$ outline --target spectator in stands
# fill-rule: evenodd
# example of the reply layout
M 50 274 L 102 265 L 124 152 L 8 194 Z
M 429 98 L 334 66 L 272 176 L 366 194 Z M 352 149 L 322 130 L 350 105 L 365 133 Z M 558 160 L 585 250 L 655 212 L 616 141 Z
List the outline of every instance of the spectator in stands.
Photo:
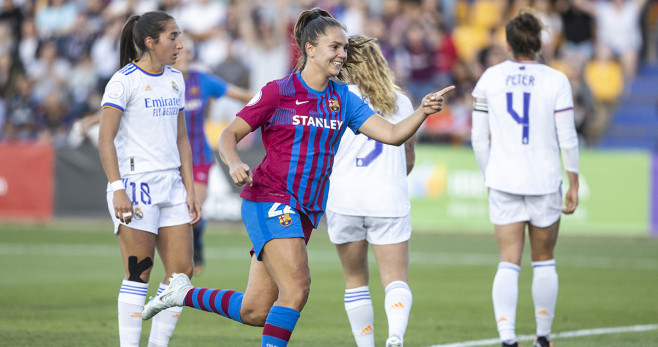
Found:
M 543 25 L 542 36 L 542 49 L 541 53 L 543 56 L 544 62 L 551 62 L 553 61 L 560 43 L 562 35 L 562 19 L 558 13 L 554 9 L 551 0 L 532 0 L 532 6 L 536 11 L 536 15 L 542 24 Z
M 582 73 L 582 69 L 587 61 L 593 56 L 594 48 L 594 35 L 593 31 L 594 21 L 592 16 L 588 13 L 582 10 L 577 4 L 577 0 L 557 0 L 556 7 L 561 16 L 563 25 L 563 42 L 560 48 L 560 58 L 569 64 L 570 70 L 566 73 L 572 82 L 580 80 Z
M 35 100 L 40 103 L 52 92 L 66 89 L 66 83 L 71 67 L 71 63 L 60 55 L 58 53 L 57 43 L 53 40 L 43 41 L 38 50 L 38 57 L 33 64 L 25 66 L 25 69 L 33 84 L 33 96 Z
M 68 95 L 65 89 L 62 90 L 54 89 L 49 91 L 45 97 L 38 105 L 36 109 L 36 114 L 38 138 L 41 141 L 50 142 L 56 147 L 66 146 L 69 128 L 73 122 L 70 105 L 68 101 Z
M 27 69 L 35 63 L 37 52 L 39 45 L 39 40 L 34 21 L 32 17 L 28 17 L 22 22 L 21 29 L 21 40 L 18 44 L 18 56 L 23 67 Z
M 10 51 L 0 53 L 0 97 L 6 100 L 16 93 L 18 80 L 24 73 L 19 61 L 17 59 Z
M 45 5 L 37 7 L 35 15 L 35 23 L 40 39 L 55 39 L 63 37 L 73 32 L 77 29 L 75 25 L 78 12 L 78 8 L 75 2 L 68 0 L 47 0 Z
M 5 99 L 6 103 L 6 120 L 3 127 L 3 139 L 9 141 L 32 141 L 37 139 L 37 123 L 36 114 L 37 104 L 32 98 L 31 82 L 26 75 L 21 74 L 17 77 L 16 86 L 16 92 Z
M 84 13 L 80 13 L 76 16 L 75 23 L 75 27 L 79 29 L 61 38 L 59 45 L 59 52 L 61 52 L 60 56 L 64 57 L 70 62 L 75 63 L 79 60 L 87 57 L 94 42 L 98 34 L 89 27 L 87 17 Z
M 601 44 L 597 46 L 595 58 L 586 64 L 584 75 L 584 79 L 587 86 L 591 92 L 593 104 L 593 111 L 590 117 L 586 120 L 585 137 L 589 145 L 594 145 L 600 140 L 601 136 L 608 126 L 610 120 L 617 103 L 619 97 L 622 95 L 624 87 L 624 79 L 621 64 L 616 60 L 607 46 Z
M 206 40 L 213 36 L 216 29 L 224 20 L 226 16 L 226 9 L 224 3 L 220 1 L 202 0 L 196 0 L 178 8 L 177 19 L 182 30 L 194 40 L 197 44 L 201 44 Z
M 591 0 L 575 0 L 575 5 L 595 18 L 597 42 L 605 46 L 620 60 L 624 74 L 625 84 L 628 85 L 634 78 L 637 71 L 638 57 L 642 44 L 642 35 L 640 27 L 640 14 L 647 0 L 622 0 L 600 1 L 595 2 Z
M 18 52 L 18 48 L 22 38 L 21 31 L 22 24 L 25 17 L 23 13 L 19 7 L 17 7 L 13 0 L 3 0 L 0 10 L 0 23 L 4 23 L 10 28 L 9 32 L 11 33 L 12 37 L 12 41 L 11 54 L 15 56 Z
M 413 104 L 419 104 L 421 99 L 430 92 L 435 89 L 436 77 L 436 67 L 435 69 L 437 33 L 421 23 L 410 21 L 409 25 L 406 29 L 402 45 L 397 48 L 395 55 L 396 66 L 398 74 L 401 78 L 401 73 L 405 72 L 404 81 L 405 89 L 409 91 Z
M 101 36 L 96 39 L 91 47 L 91 56 L 95 72 L 98 78 L 96 89 L 99 93 L 103 92 L 107 83 L 118 68 L 119 54 L 119 42 L 121 30 L 124 20 L 120 17 L 113 17 L 108 19 L 108 23 Z
M 281 78 L 290 73 L 289 64 L 290 49 L 288 43 L 288 14 L 289 0 L 278 0 L 274 3 L 262 3 L 256 7 L 253 0 L 245 0 L 238 3 L 240 14 L 240 37 L 246 45 L 244 55 L 250 71 L 249 91 L 256 92 L 270 81 Z

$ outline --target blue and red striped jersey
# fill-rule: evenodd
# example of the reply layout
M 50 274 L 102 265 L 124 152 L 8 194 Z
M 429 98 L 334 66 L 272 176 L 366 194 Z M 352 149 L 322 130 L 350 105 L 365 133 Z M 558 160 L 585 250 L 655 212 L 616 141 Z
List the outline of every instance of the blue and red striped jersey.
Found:
M 205 135 L 204 127 L 210 98 L 219 98 L 226 94 L 228 87 L 228 83 L 218 77 L 207 73 L 191 70 L 185 79 L 186 91 L 186 99 L 185 116 L 188 135 L 193 155 L 193 165 L 197 165 L 210 164 L 214 162 L 214 155 Z
M 299 72 L 268 83 L 261 90 L 248 105 L 237 114 L 249 124 L 253 130 L 260 128 L 266 154 L 263 160 L 253 171 L 254 176 L 253 185 L 243 187 L 241 198 L 258 202 L 278 202 L 286 204 L 306 214 L 316 228 L 325 209 L 333 160 L 342 136 L 347 127 L 356 133 L 363 122 L 375 113 L 361 98 L 349 91 L 347 85 L 331 79 L 325 91 L 316 91 L 307 86 Z

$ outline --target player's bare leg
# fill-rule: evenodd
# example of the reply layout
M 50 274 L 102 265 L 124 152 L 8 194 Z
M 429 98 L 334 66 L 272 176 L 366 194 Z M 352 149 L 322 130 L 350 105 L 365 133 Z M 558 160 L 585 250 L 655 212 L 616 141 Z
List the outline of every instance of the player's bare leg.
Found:
M 240 313 L 243 323 L 254 326 L 263 326 L 269 311 L 278 297 L 279 292 L 277 287 L 267 271 L 262 261 L 258 261 L 255 255 L 252 257 L 247 286 L 244 296 Z

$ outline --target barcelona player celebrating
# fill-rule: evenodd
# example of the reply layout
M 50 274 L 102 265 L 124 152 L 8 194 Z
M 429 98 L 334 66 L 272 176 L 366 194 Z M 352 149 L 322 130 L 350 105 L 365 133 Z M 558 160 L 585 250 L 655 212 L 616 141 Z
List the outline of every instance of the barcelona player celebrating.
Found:
M 227 290 L 194 288 L 185 274 L 173 275 L 169 289 L 146 305 L 141 318 L 148 319 L 161 310 L 174 306 L 189 306 L 216 313 L 248 325 L 263 326 L 261 346 L 286 346 L 309 295 L 311 281 L 306 246 L 312 230 L 316 227 L 325 209 L 333 160 L 342 136 L 348 128 L 355 133 L 362 133 L 382 143 L 400 145 L 410 138 L 428 116 L 442 110 L 443 95 L 455 87 L 450 87 L 424 97 L 421 106 L 403 121 L 393 124 L 378 115 L 359 97 L 349 91 L 347 85 L 334 79 L 345 80 L 342 68 L 359 63 L 360 56 L 354 50 L 359 43 L 348 41 L 345 27 L 324 10 L 315 8 L 301 13 L 295 26 L 294 36 L 301 51 L 297 72 L 267 84 L 223 131 L 218 141 L 219 152 L 235 184 L 245 186 L 242 192 L 242 218 L 254 247 L 247 287 L 244 293 Z M 237 142 L 260 127 L 266 154 L 262 162 L 253 170 L 238 157 Z

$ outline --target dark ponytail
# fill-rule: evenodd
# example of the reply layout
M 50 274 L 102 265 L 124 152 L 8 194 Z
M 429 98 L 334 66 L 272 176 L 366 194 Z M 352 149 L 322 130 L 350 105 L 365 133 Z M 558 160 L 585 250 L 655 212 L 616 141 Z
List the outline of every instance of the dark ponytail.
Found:
M 346 28 L 338 20 L 334 19 L 330 13 L 325 10 L 316 7 L 310 10 L 303 11 L 298 18 L 294 28 L 294 37 L 297 44 L 300 49 L 301 53 L 297 63 L 296 71 L 301 71 L 305 66 L 307 58 L 307 54 L 305 50 L 305 44 L 308 42 L 315 46 L 318 42 L 318 37 L 325 34 L 328 27 L 338 27 L 346 31 Z
M 142 15 L 134 15 L 129 18 L 125 24 L 122 30 L 120 42 L 120 66 L 122 67 L 134 60 L 139 59 L 143 53 L 147 51 L 145 40 L 147 37 L 151 37 L 157 42 L 159 39 L 159 35 L 163 32 L 167 22 L 174 19 L 169 14 L 160 11 L 146 12 Z
M 538 18 L 529 12 L 521 11 L 518 15 L 510 20 L 506 26 L 506 39 L 512 48 L 514 57 L 531 57 L 534 59 L 536 55 L 541 49 L 541 35 L 542 25 Z

